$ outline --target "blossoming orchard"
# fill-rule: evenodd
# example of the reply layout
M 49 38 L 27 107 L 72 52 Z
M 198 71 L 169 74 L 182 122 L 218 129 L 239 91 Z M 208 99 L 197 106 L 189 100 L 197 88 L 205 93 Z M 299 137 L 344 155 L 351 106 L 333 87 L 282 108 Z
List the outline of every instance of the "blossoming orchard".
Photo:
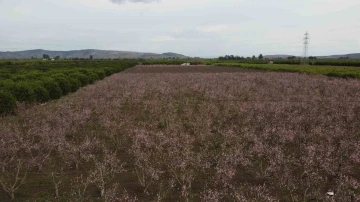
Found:
M 234 67 L 162 65 L 139 65 L 97 81 L 59 99 L 40 104 L 19 103 L 15 113 L 0 117 L 0 201 L 197 201 L 212 202 L 221 201 L 258 202 L 333 201 L 360 202 L 360 80 L 295 73 L 272 72 Z

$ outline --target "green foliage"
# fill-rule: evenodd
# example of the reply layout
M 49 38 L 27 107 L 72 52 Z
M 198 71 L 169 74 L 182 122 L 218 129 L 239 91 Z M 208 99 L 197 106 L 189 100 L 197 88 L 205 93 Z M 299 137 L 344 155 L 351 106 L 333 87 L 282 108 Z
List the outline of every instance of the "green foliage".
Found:
M 98 75 L 94 72 L 96 71 L 93 71 L 85 69 L 81 69 L 80 72 L 85 75 L 86 75 L 88 79 L 88 83 L 91 84 L 95 82 L 95 81 L 99 79 Z
M 69 94 L 71 91 L 71 84 L 68 79 L 67 79 L 64 74 L 64 76 L 60 75 L 58 75 L 50 77 L 53 78 L 58 84 L 62 91 L 62 94 L 65 95 Z
M 50 56 L 46 54 L 43 54 L 43 59 L 50 59 Z
M 10 79 L 6 79 L 4 80 L 0 80 L 0 87 L 1 89 L 5 89 L 9 90 L 13 88 L 14 88 L 15 84 L 16 83 L 12 80 Z
M 137 64 L 137 61 L 133 60 L 66 60 L 62 60 L 51 61 L 35 60 L 14 60 L 8 61 L 4 60 L 0 60 L 0 87 L 1 91 L 11 95 L 19 102 L 46 102 L 52 99 L 57 99 L 66 94 L 77 91 L 80 88 L 112 74 L 133 66 Z
M 3 79 L 11 79 L 12 75 L 11 77 L 11 73 L 5 72 L 0 72 L 0 77 L 1 81 Z
M 99 80 L 100 80 L 104 79 L 106 75 L 104 70 L 100 69 L 102 70 L 95 70 L 94 73 L 96 73 Z
M 89 80 L 90 84 L 94 83 L 96 80 L 100 80 L 99 79 L 98 75 L 94 72 L 89 72 L 88 75 Z
M 68 80 L 70 84 L 71 88 L 71 92 L 76 92 L 80 87 L 81 89 L 81 82 L 75 78 L 70 78 L 69 76 Z
M 16 75 L 14 75 L 10 78 L 14 81 L 17 82 L 21 81 L 25 81 L 27 79 L 26 76 L 27 75 L 18 74 Z
M 85 85 L 89 84 L 89 79 L 85 74 L 78 72 L 79 73 L 74 73 L 69 75 L 70 78 L 74 78 L 80 81 L 82 87 L 83 86 L 87 86 Z
M 35 101 L 35 96 L 33 87 L 30 82 L 21 81 L 17 83 L 16 83 L 13 89 L 12 88 L 12 93 L 16 98 L 17 101 L 22 102 L 31 102 Z
M 0 91 L 0 114 L 8 114 L 13 112 L 16 108 L 16 100 L 11 94 L 11 93 L 4 91 Z
M 44 73 L 39 71 L 34 71 L 25 75 L 23 76 L 25 76 L 25 80 L 37 80 L 43 77 L 44 75 Z
M 116 72 L 116 69 L 111 67 L 105 67 L 104 70 L 106 76 L 110 76 L 112 74 Z
M 329 76 L 345 78 L 360 78 L 360 68 L 352 67 L 347 67 L 325 66 L 309 66 L 291 65 L 273 64 L 275 65 L 259 64 L 250 64 L 228 63 L 217 63 L 213 65 L 222 66 L 239 67 L 243 68 L 254 69 L 256 69 L 272 71 L 289 72 L 296 72 L 314 74 L 319 74 Z
M 205 63 L 209 65 L 211 64 L 222 63 L 231 63 L 252 64 L 267 64 L 270 60 L 274 62 L 274 64 L 283 64 L 300 65 L 301 63 L 301 58 L 299 58 L 292 56 L 285 59 L 277 58 L 268 59 L 263 56 L 264 60 L 255 60 L 256 57 L 253 56 L 253 59 L 236 56 L 227 55 L 224 57 L 220 57 L 217 59 L 207 59 L 206 58 Z M 310 65 L 323 66 L 351 66 L 356 67 L 354 66 L 360 67 L 360 59 L 323 59 L 315 57 L 311 56 L 313 57 L 309 57 L 310 63 Z
M 314 61 L 313 65 L 314 64 L 315 65 L 336 66 L 360 66 L 360 60 L 358 59 L 317 59 L 312 61 Z
M 53 99 L 59 99 L 62 95 L 62 90 L 59 85 L 54 79 L 47 77 L 48 78 L 44 78 L 40 81 L 42 82 L 44 87 L 49 93 L 50 98 Z
M 46 102 L 50 100 L 50 95 L 48 91 L 42 84 L 42 83 L 38 82 L 40 83 L 33 83 L 33 85 L 32 83 L 34 92 L 35 100 L 37 102 L 42 103 Z

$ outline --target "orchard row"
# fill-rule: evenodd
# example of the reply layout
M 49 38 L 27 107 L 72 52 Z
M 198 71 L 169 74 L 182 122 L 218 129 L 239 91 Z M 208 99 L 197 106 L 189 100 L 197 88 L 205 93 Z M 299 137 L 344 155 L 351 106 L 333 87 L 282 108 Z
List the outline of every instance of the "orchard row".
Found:
M 2 63 L 0 66 L 0 114 L 9 113 L 14 111 L 18 102 L 33 103 L 33 102 L 40 103 L 48 102 L 50 100 L 59 99 L 60 97 L 76 91 L 80 88 L 87 85 L 103 79 L 107 76 L 122 71 L 127 68 L 135 65 L 136 61 L 126 60 L 121 61 L 115 60 L 111 61 L 79 61 L 40 62 L 28 61 L 11 63 L 13 62 Z
M 178 72 L 179 66 L 138 66 L 114 75 L 93 85 L 89 85 L 55 102 L 26 109 L 16 116 L 0 117 L 0 202 L 12 199 L 20 201 L 202 201 L 206 202 L 227 201 L 249 202 L 256 201 L 276 202 L 281 201 L 328 201 L 351 202 L 360 201 L 360 102 L 360 81 L 356 79 L 342 79 L 302 74 L 256 71 L 240 71 L 241 68 L 201 66 L 187 68 L 190 73 Z M 220 72 L 228 69 L 240 70 L 238 72 Z M 326 192 L 335 192 L 332 197 Z M 196 68 L 198 72 L 192 72 L 192 68 Z
M 307 66 L 297 65 L 275 64 L 255 64 L 233 63 L 217 63 L 213 65 L 232 67 L 237 67 L 249 69 L 262 70 L 268 71 L 287 72 L 293 72 L 313 74 L 318 75 L 322 75 L 334 77 L 347 78 L 360 78 L 360 68 L 358 67 L 346 67 L 324 66 Z

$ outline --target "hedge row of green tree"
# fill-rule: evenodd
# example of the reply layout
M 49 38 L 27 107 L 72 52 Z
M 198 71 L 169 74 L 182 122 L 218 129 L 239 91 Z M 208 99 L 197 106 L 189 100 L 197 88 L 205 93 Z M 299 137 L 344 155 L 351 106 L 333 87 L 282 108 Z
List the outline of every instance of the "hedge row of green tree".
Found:
M 268 61 L 273 61 L 275 65 L 276 64 L 284 64 L 297 65 L 301 64 L 302 60 L 300 58 L 284 59 L 278 59 L 280 58 L 274 59 L 259 59 L 255 58 L 253 59 L 249 58 L 225 57 L 220 57 L 220 59 L 210 59 L 206 60 L 206 64 L 222 63 L 226 62 L 227 63 L 232 63 L 253 64 L 266 64 L 270 62 Z M 315 57 L 313 57 L 307 61 L 309 65 L 328 66 L 353 66 L 360 67 L 360 59 L 318 59 L 320 58 L 315 59 Z
M 335 77 L 348 78 L 356 78 L 360 79 L 360 68 L 358 67 L 347 67 L 325 66 L 306 66 L 298 65 L 276 64 L 271 65 L 265 64 L 249 64 L 229 63 L 217 63 L 212 65 L 223 66 L 238 67 L 252 69 L 256 69 L 269 71 L 292 72 L 296 72 L 313 74 L 317 74 Z
M 138 62 L 131 60 L 123 60 L 121 61 L 83 61 L 79 62 L 75 61 L 47 62 L 18 61 L 14 62 L 4 62 L 0 63 L 0 114 L 5 114 L 12 113 L 16 108 L 17 102 L 34 103 L 43 103 L 51 100 L 58 99 L 63 96 L 76 91 L 82 87 L 95 82 L 95 81 L 104 79 L 105 77 L 118 72 L 135 65 Z

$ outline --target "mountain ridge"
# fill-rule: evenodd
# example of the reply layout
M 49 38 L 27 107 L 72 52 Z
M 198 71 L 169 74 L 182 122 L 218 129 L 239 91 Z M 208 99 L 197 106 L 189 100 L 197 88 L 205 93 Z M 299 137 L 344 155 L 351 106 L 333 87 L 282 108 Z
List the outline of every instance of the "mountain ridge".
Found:
M 332 59 L 344 58 L 355 59 L 360 59 L 360 53 L 351 53 L 347 54 L 340 54 L 336 55 L 322 56 L 314 56 L 317 58 L 322 58 L 327 59 L 325 58 Z M 286 58 L 294 56 L 294 55 L 278 54 L 274 54 L 276 55 L 266 55 L 263 57 L 270 59 L 282 58 Z M 296 57 L 302 57 L 300 56 L 295 56 Z
M 131 59 L 139 59 L 144 58 L 142 59 L 159 58 L 188 58 L 188 56 L 176 53 L 168 52 L 160 54 L 154 53 L 141 52 L 129 51 L 105 50 L 93 49 L 73 50 L 65 51 L 58 51 L 39 49 L 35 49 L 31 50 L 17 51 L 10 52 L 12 51 L 0 52 L 0 59 L 21 59 L 38 58 L 42 58 L 44 54 L 48 55 L 52 58 L 58 56 L 61 58 L 89 58 L 91 54 L 94 59 L 122 59 L 126 58 Z

